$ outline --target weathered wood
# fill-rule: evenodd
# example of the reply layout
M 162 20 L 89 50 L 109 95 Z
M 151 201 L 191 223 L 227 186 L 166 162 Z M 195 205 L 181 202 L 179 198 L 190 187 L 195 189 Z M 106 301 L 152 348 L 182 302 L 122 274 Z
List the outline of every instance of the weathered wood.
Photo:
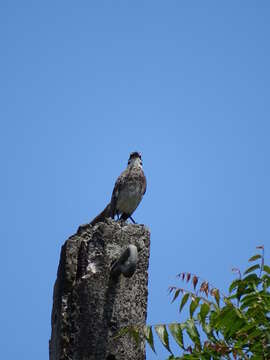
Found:
M 145 351 L 144 342 L 138 349 L 129 337 L 113 338 L 121 327 L 132 324 L 145 324 L 147 307 L 148 263 L 149 259 L 150 233 L 143 225 L 132 225 L 108 219 L 94 226 L 88 225 L 80 227 L 77 233 L 66 241 L 62 248 L 56 283 L 54 289 L 52 317 L 52 331 L 50 343 L 50 360 L 145 360 Z M 137 245 L 139 257 L 136 271 L 131 278 L 127 278 L 122 275 L 116 279 L 111 276 L 110 270 L 113 262 L 129 244 Z

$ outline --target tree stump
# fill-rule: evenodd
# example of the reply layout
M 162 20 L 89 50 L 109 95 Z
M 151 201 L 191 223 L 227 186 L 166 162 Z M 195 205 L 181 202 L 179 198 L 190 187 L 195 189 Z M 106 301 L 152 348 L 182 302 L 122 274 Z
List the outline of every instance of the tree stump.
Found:
M 52 316 L 51 320 L 52 332 L 49 344 L 50 360 L 145 360 L 145 346 L 143 341 L 138 348 L 128 336 L 115 338 L 119 330 L 124 326 L 137 324 L 142 325 L 146 323 L 148 288 L 148 271 L 150 240 L 149 230 L 142 225 L 127 224 L 123 222 L 116 222 L 110 219 L 106 220 L 95 225 L 85 225 L 79 228 L 77 233 L 69 238 L 62 247 L 57 277 L 54 288 Z M 138 261 L 136 271 L 130 279 L 121 275 L 115 279 L 111 274 L 111 267 L 113 263 L 130 244 L 135 245 L 138 250 Z

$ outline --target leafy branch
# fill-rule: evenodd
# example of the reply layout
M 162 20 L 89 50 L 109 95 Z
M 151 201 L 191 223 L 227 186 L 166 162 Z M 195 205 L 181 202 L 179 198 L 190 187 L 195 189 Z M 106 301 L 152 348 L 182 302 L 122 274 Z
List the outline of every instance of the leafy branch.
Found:
M 264 263 L 264 246 L 257 246 L 260 251 L 248 260 L 254 264 L 247 268 L 242 275 L 239 269 L 232 269 L 238 274 L 238 278 L 233 281 L 229 287 L 228 295 L 223 294 L 220 290 L 212 285 L 207 281 L 192 273 L 182 272 L 177 276 L 181 281 L 192 284 L 194 291 L 189 291 L 181 287 L 170 286 L 169 291 L 172 297 L 172 303 L 180 298 L 179 307 L 180 313 L 189 303 L 189 316 L 185 321 L 177 323 L 152 325 L 148 326 L 130 326 L 123 329 L 120 336 L 128 333 L 138 344 L 145 339 L 155 353 L 153 331 L 157 334 L 160 341 L 170 354 L 168 360 L 189 359 L 270 359 L 270 267 Z M 171 350 L 170 338 L 174 339 L 178 346 L 182 350 L 182 354 L 176 357 Z

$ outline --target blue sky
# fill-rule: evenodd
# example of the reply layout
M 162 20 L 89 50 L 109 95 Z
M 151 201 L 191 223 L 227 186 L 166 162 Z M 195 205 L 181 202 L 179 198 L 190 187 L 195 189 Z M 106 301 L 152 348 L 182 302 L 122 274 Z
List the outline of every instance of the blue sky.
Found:
M 137 222 L 146 224 L 151 229 L 151 253 L 149 273 L 149 299 L 148 324 L 180 320 L 176 305 L 169 305 L 167 286 L 178 283 L 174 276 L 182 270 L 199 274 L 224 290 L 233 278 L 231 268 L 237 266 L 243 269 L 258 244 L 266 246 L 266 262 L 270 260 L 269 233 L 270 176 L 269 161 L 270 149 L 269 138 L 270 30 L 268 1 L 168 1 L 47 1 L 1 1 L 0 8 L 1 58 L 0 109 L 1 196 L 2 282 L 0 339 L 3 359 L 47 360 L 53 285 L 55 280 L 61 245 L 80 225 L 92 219 L 104 206 L 110 198 L 115 179 L 125 167 L 130 152 L 136 150 L 142 152 L 148 187 L 146 195 L 134 216 Z M 166 358 L 167 353 L 160 349 L 158 357 L 148 352 L 148 360 Z

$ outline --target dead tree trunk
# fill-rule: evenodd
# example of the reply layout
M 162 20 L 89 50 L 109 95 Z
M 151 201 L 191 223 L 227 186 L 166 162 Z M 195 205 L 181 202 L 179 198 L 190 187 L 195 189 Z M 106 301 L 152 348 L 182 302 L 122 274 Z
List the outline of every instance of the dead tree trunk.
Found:
M 149 248 L 150 244 L 150 233 L 143 225 L 129 225 L 111 220 L 106 220 L 94 226 L 89 225 L 80 227 L 77 233 L 69 238 L 62 247 L 56 283 L 54 287 L 53 304 L 51 323 L 52 327 L 51 339 L 49 344 L 50 360 L 145 360 L 145 348 L 143 342 L 139 349 L 128 336 L 113 339 L 120 328 L 127 325 L 136 324 L 144 324 L 146 320 Z M 112 264 L 130 244 L 135 245 L 138 250 L 138 261 L 136 270 L 132 277 L 128 278 L 123 276 L 113 277 L 111 271 Z

